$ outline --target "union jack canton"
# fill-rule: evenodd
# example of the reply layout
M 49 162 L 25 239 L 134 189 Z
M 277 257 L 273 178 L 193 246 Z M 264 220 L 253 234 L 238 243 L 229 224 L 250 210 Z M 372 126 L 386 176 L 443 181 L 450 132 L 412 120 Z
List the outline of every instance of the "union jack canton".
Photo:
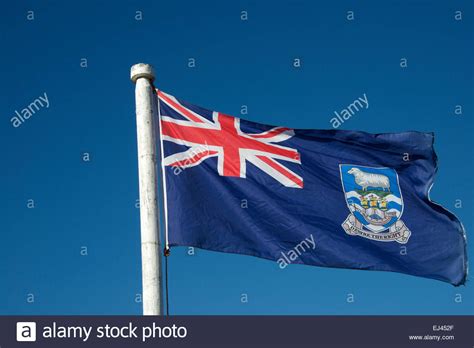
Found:
M 303 188 L 303 178 L 276 159 L 301 164 L 300 155 L 296 149 L 284 146 L 278 144 L 294 136 L 294 131 L 284 127 L 275 127 L 257 134 L 243 132 L 240 127 L 240 119 L 218 112 L 212 112 L 212 120 L 209 120 L 199 113 L 188 108 L 181 103 L 174 97 L 161 91 L 157 91 L 160 101 L 162 136 L 164 140 L 190 147 L 186 151 L 175 153 L 164 158 L 164 166 L 187 168 L 195 166 L 212 157 L 217 157 L 217 172 L 222 176 L 246 178 L 247 173 L 246 169 L 248 161 L 286 187 Z

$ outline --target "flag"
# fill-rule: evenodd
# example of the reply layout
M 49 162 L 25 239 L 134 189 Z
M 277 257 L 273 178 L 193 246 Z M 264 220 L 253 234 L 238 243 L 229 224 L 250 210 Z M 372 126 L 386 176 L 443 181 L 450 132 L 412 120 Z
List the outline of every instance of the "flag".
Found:
M 374 134 L 359 131 L 294 129 L 259 124 L 189 104 L 161 91 L 157 90 L 166 218 L 166 235 L 168 246 L 189 246 L 216 251 L 249 255 L 276 261 L 281 269 L 293 263 L 329 267 L 399 272 L 448 282 L 456 286 L 466 282 L 467 262 L 465 233 L 461 223 L 452 213 L 430 200 L 429 193 L 437 168 L 437 158 L 433 148 L 434 134 L 417 132 Z

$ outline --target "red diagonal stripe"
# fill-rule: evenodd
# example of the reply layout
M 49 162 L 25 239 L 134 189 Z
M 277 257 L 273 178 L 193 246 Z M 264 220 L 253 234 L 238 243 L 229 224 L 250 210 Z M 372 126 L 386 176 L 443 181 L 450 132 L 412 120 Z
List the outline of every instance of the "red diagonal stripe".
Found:
M 217 151 L 207 151 L 199 153 L 192 157 L 184 160 L 180 160 L 172 163 L 167 166 L 170 166 L 177 167 L 186 166 L 197 162 L 204 157 L 205 157 L 218 154 L 217 153 Z
M 158 95 L 164 102 L 178 110 L 181 113 L 193 121 L 199 123 L 203 123 L 203 121 L 190 112 L 190 111 L 179 104 L 175 102 L 164 94 L 164 93 L 158 90 Z
M 272 130 L 268 131 L 268 133 L 260 134 L 247 134 L 253 138 L 270 138 L 274 136 L 278 135 L 286 131 L 291 130 L 288 128 L 282 127 L 280 128 L 276 128 Z
M 289 171 L 284 167 L 275 161 L 272 160 L 265 156 L 255 156 L 273 168 L 292 181 L 297 185 L 302 188 L 303 188 L 303 181 L 298 177 Z

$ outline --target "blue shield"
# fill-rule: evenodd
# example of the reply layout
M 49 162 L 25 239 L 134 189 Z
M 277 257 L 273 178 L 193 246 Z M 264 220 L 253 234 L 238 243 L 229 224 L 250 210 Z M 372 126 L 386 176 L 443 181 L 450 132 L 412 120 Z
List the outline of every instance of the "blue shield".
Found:
M 370 167 L 348 164 L 340 164 L 340 169 L 341 179 L 347 204 L 349 209 L 359 222 L 372 232 L 377 233 L 387 230 L 391 226 L 400 219 L 403 211 L 403 201 L 397 173 L 394 169 L 385 167 Z

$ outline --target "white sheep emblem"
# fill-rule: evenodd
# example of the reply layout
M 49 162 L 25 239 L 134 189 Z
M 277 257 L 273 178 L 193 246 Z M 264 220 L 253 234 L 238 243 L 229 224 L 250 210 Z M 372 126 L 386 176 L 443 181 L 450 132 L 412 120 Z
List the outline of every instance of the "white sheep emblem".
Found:
M 390 192 L 390 182 L 388 177 L 384 175 L 365 172 L 357 168 L 351 168 L 348 172 L 348 174 L 354 175 L 355 181 L 357 185 L 361 186 L 363 191 L 366 191 L 368 187 L 377 188 L 381 188 L 385 191 L 386 188 Z

